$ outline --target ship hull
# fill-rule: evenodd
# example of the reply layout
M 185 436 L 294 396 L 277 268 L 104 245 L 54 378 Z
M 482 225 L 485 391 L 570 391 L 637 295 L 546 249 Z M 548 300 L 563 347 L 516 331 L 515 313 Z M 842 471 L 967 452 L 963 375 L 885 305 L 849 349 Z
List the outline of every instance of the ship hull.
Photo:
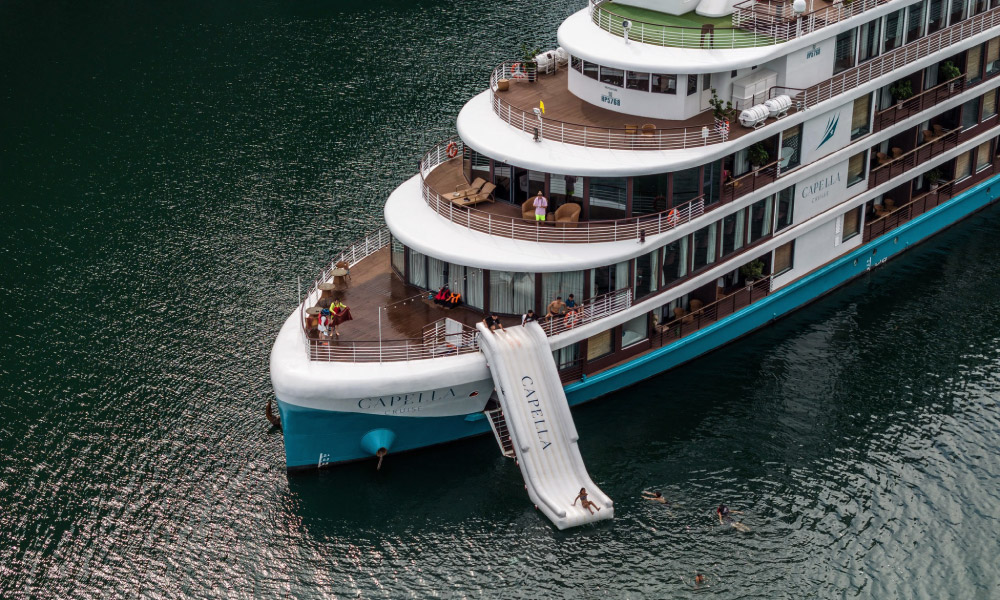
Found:
M 1000 182 L 1000 175 L 970 188 L 949 201 L 909 221 L 742 309 L 671 344 L 645 353 L 614 367 L 567 385 L 565 389 L 571 406 L 609 394 L 674 368 L 744 336 L 805 305 L 883 264 L 892 258 L 994 202 L 997 195 L 992 188 Z M 392 431 L 394 438 L 392 453 L 435 445 L 489 432 L 489 423 L 480 411 L 440 416 L 404 416 L 385 412 L 344 412 L 308 407 L 282 399 L 279 390 L 278 401 L 283 425 L 287 465 L 290 470 L 320 467 L 372 457 L 373 452 L 361 442 L 365 435 L 376 430 Z M 466 373 L 453 380 L 437 377 L 441 391 L 453 386 L 491 387 L 491 383 Z M 481 376 L 481 372 L 472 369 L 472 374 Z

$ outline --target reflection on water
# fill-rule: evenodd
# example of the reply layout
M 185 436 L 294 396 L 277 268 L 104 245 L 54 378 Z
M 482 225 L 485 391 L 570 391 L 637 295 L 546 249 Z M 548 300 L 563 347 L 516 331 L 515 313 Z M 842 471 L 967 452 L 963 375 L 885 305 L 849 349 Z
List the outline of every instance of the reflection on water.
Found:
M 378 226 L 384 197 L 412 173 L 421 151 L 447 134 L 463 101 L 485 87 L 490 68 L 528 40 L 552 47 L 557 23 L 583 4 L 569 0 L 551 5 L 528 3 L 214 3 L 187 11 L 121 3 L 93 6 L 0 5 L 0 47 L 10 56 L 3 80 L 10 106 L 0 132 L 0 189 L 4 202 L 0 324 L 0 596 L 85 597 L 427 597 L 688 597 L 696 570 L 708 574 L 708 592 L 720 597 L 938 597 L 991 597 L 1000 583 L 992 564 L 998 537 L 995 441 L 998 428 L 999 212 L 991 210 L 774 326 L 685 367 L 576 410 L 582 452 L 594 479 L 617 501 L 615 521 L 559 533 L 532 509 L 514 464 L 500 456 L 489 436 L 388 459 L 379 473 L 371 462 L 287 478 L 280 438 L 262 416 L 271 391 L 266 368 L 271 339 L 295 303 L 297 274 L 309 279 L 339 246 Z M 718 525 L 713 508 L 723 502 L 743 512 L 749 535 Z M 639 499 L 642 490 L 661 490 L 670 508 Z

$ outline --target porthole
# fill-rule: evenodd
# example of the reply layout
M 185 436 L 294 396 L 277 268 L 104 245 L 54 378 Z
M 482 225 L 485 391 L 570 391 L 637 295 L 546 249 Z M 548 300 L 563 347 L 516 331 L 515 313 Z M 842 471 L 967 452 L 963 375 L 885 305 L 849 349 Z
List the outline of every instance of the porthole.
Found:
M 471 398 L 476 397 L 480 394 L 479 393 L 478 391 L 473 391 L 473 392 L 469 394 L 470 399 Z

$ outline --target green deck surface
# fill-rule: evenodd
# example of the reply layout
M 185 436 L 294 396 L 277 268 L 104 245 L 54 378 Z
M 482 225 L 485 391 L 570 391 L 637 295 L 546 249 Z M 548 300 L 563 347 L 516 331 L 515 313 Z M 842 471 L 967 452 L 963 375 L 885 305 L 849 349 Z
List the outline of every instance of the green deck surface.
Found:
M 664 27 L 667 36 L 675 37 L 679 35 L 691 36 L 690 40 L 683 43 L 667 43 L 668 46 L 700 47 L 700 32 L 703 25 L 710 24 L 715 26 L 713 48 L 768 46 L 775 43 L 773 38 L 739 29 L 733 29 L 732 16 L 718 17 L 705 17 L 693 11 L 680 15 L 674 15 L 642 8 L 611 2 L 600 4 L 600 9 L 635 22 L 630 37 L 639 41 L 641 22 L 647 25 L 641 28 L 646 42 L 655 44 L 661 32 L 655 28 L 650 28 L 648 24 L 659 25 Z

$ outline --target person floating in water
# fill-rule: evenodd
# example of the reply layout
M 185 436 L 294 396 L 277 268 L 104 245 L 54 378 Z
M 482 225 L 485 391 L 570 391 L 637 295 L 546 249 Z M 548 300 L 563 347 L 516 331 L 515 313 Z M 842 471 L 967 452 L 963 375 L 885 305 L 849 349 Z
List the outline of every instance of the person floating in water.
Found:
M 695 587 L 702 585 L 706 583 L 706 579 L 705 575 L 699 572 L 695 575 L 694 583 L 695 582 Z
M 749 532 L 750 528 L 742 523 L 736 521 L 729 515 L 734 514 L 744 514 L 740 511 L 732 510 L 723 504 L 720 504 L 716 510 L 720 523 L 724 525 L 728 524 L 740 531 L 745 532 Z
M 644 491 L 642 494 L 642 498 L 669 506 L 669 502 L 662 496 L 661 492 L 657 491 L 651 493 Z
M 587 493 L 585 488 L 581 488 L 580 492 L 573 502 L 574 507 L 576 504 L 577 500 L 581 500 L 581 506 L 589 511 L 593 516 L 594 512 L 590 507 L 596 508 L 597 511 L 600 511 L 600 507 L 593 502 L 589 501 Z

